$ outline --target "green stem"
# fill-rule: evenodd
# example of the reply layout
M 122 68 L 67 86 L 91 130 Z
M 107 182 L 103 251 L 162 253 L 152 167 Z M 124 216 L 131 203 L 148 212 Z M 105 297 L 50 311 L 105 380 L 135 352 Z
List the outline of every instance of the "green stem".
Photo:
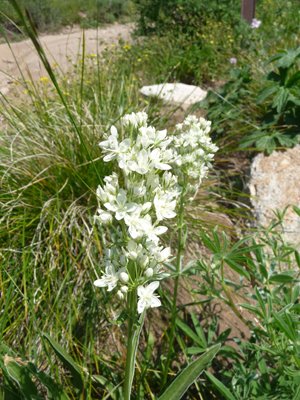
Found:
M 167 379 L 168 372 L 171 360 L 171 357 L 173 349 L 173 344 L 175 332 L 176 322 L 177 295 L 179 282 L 179 275 L 181 267 L 181 252 L 183 248 L 182 238 L 183 228 L 184 206 L 184 201 L 186 193 L 186 186 L 185 184 L 181 195 L 179 216 L 179 220 L 178 249 L 177 256 L 176 271 L 178 275 L 176 276 L 175 281 L 173 296 L 172 307 L 171 330 L 169 340 L 169 344 L 168 353 L 161 385 L 161 391 L 163 390 L 166 383 Z
M 131 392 L 132 382 L 134 371 L 132 371 L 132 367 L 131 362 L 133 354 L 135 351 L 133 344 L 134 334 L 134 321 L 132 317 L 135 315 L 137 302 L 136 297 L 137 297 L 136 290 L 132 290 L 128 295 L 128 305 L 129 317 L 127 331 L 128 331 L 127 346 L 126 364 L 125 373 L 124 396 L 124 400 L 130 400 Z
M 130 400 L 132 383 L 133 378 L 134 374 L 135 360 L 136 349 L 134 345 L 134 320 L 136 315 L 137 303 L 137 290 L 133 289 L 128 293 L 127 297 L 128 311 L 129 317 L 127 331 L 128 332 L 126 362 L 125 373 L 124 396 L 124 400 Z M 131 281 L 135 281 L 135 264 L 131 261 L 128 267 L 128 272 L 130 276 Z M 133 357 L 134 359 L 132 363 Z

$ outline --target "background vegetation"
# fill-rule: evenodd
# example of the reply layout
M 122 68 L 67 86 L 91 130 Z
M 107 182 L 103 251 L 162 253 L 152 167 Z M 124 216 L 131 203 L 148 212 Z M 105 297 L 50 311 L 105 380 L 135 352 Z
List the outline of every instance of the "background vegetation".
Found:
M 171 367 L 179 370 L 212 345 L 227 340 L 206 375 L 203 375 L 185 396 L 188 399 L 296 399 L 299 393 L 300 350 L 299 350 L 299 243 L 287 244 L 281 229 L 284 214 L 278 214 L 268 228 L 258 230 L 254 239 L 245 238 L 241 252 L 235 255 L 236 226 L 244 228 L 244 220 L 236 205 L 240 181 L 236 170 L 229 171 L 229 157 L 235 157 L 235 162 L 245 158 L 248 163 L 253 153 L 246 150 L 271 152 L 275 147 L 285 148 L 299 142 L 299 1 L 261 0 L 257 2 L 257 19 L 262 21 L 261 26 L 254 30 L 240 20 L 240 1 L 138 1 L 136 3 L 102 0 L 98 2 L 24 2 L 41 32 L 76 23 L 92 26 L 97 22 L 110 22 L 128 15 L 136 19 L 136 34 L 144 37 L 130 44 L 121 42 L 106 48 L 103 54 L 80 56 L 75 66 L 71 64 L 67 76 L 55 75 L 66 106 L 49 79 L 36 83 L 20 79 L 24 94 L 16 104 L 15 99 L 2 97 L 0 155 L 1 157 L 0 218 L 0 383 L 18 392 L 15 382 L 7 375 L 3 359 L 5 353 L 14 358 L 32 361 L 62 384 L 70 398 L 75 398 L 71 376 L 56 365 L 41 333 L 45 332 L 66 348 L 79 366 L 79 371 L 87 382 L 88 394 L 92 399 L 104 399 L 108 392 L 123 381 L 125 353 L 124 325 L 110 324 L 118 313 L 118 304 L 111 301 L 110 295 L 93 288 L 93 280 L 100 275 L 100 257 L 107 243 L 105 234 L 92 222 L 97 205 L 95 190 L 102 179 L 114 166 L 102 163 L 98 143 L 122 114 L 145 109 L 155 127 L 167 127 L 170 131 L 178 121 L 178 108 L 166 107 L 157 101 L 142 98 L 138 91 L 142 85 L 176 81 L 199 84 L 211 90 L 206 101 L 195 106 L 193 112 L 205 112 L 213 123 L 213 137 L 221 148 L 214 172 L 205 182 L 192 208 L 187 210 L 186 272 L 181 277 L 182 305 L 193 303 L 193 312 L 184 306 L 176 327 L 176 344 Z M 162 371 L 168 346 L 168 317 L 162 308 L 158 316 L 150 311 L 138 357 L 138 372 L 134 381 L 134 398 L 155 399 L 160 389 Z M 217 316 L 213 313 L 215 302 L 233 310 L 247 337 L 235 337 L 226 329 L 221 332 Z M 8 17 L 18 24 L 20 21 L 6 2 L 0 3 L 3 28 L 11 26 Z M 163 303 L 168 304 L 168 286 L 160 293 Z M 278 63 L 283 55 L 288 56 L 290 63 Z M 101 376 L 97 382 L 88 378 L 91 374 Z M 46 390 L 39 386 L 40 395 L 47 398 Z M 225 225 L 212 233 L 212 225 Z M 121 398 L 119 388 L 111 396 Z M 77 127 L 84 140 L 85 148 L 78 135 Z M 196 264 L 188 264 L 187 261 L 196 258 Z M 96 175 L 91 157 L 100 176 Z M 82 18 L 78 13 L 85 13 L 87 18 Z M 231 304 L 239 302 L 238 309 Z

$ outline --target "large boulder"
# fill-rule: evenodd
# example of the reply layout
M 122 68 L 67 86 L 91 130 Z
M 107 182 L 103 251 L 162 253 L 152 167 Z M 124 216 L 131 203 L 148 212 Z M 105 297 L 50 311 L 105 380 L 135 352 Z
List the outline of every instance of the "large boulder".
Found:
M 187 107 L 192 105 L 202 100 L 207 96 L 207 92 L 196 86 L 179 83 L 166 83 L 164 84 L 155 85 L 149 86 L 145 86 L 141 88 L 140 93 L 146 96 L 155 96 L 161 99 L 165 102 L 170 102 L 174 103 Z
M 249 170 L 248 181 L 246 184 L 247 191 L 250 196 L 249 200 L 255 220 L 266 228 L 275 215 L 272 211 L 278 209 L 282 212 L 286 206 L 290 204 L 300 207 L 300 186 L 298 181 L 300 174 L 300 144 L 291 149 L 284 151 L 274 151 L 269 157 L 263 153 L 258 154 L 253 160 Z M 300 219 L 290 206 L 285 215 L 284 223 L 285 237 L 287 241 L 294 243 L 300 243 Z

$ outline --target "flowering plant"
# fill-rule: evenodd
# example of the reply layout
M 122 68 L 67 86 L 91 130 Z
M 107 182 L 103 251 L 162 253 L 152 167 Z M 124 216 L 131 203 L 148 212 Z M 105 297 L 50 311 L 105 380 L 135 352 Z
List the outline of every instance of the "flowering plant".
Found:
M 159 237 L 168 230 L 163 221 L 175 218 L 178 213 L 176 205 L 180 203 L 178 227 L 179 231 L 179 245 L 177 253 L 177 272 L 179 272 L 180 253 L 183 246 L 181 236 L 183 224 L 183 215 L 185 199 L 188 192 L 196 193 L 201 180 L 207 175 L 214 155 L 218 148 L 209 139 L 210 123 L 202 118 L 198 119 L 194 116 L 188 116 L 181 124 L 177 124 L 177 134 L 167 136 L 167 130 L 158 131 L 153 127 L 147 125 L 148 115 L 142 112 L 125 115 L 122 119 L 118 130 L 114 125 L 110 130 L 110 136 L 99 144 L 104 154 L 104 162 L 115 160 L 118 167 L 116 172 L 104 178 L 105 186 L 99 186 L 96 193 L 100 204 L 95 220 L 110 228 L 112 243 L 105 251 L 101 266 L 105 267 L 101 278 L 94 282 L 95 286 L 105 288 L 109 291 L 117 289 L 117 297 L 125 302 L 125 307 L 128 317 L 128 345 L 125 378 L 125 399 L 129 399 L 133 374 L 130 364 L 134 363 L 136 349 L 132 349 L 134 324 L 137 313 L 141 315 L 137 332 L 138 337 L 147 308 L 160 307 L 161 302 L 154 292 L 158 289 L 161 280 L 170 276 L 163 269 L 162 264 L 172 261 L 171 249 L 162 245 Z M 178 275 L 175 282 L 174 308 L 176 303 Z M 194 179 L 192 183 L 188 182 L 190 178 Z M 171 343 L 175 333 L 171 334 Z

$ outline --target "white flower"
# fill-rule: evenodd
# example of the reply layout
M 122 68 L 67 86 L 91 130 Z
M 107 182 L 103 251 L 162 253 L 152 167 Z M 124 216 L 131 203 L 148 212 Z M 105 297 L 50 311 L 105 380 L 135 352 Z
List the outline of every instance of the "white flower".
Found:
M 128 212 L 131 212 L 135 210 L 137 206 L 135 203 L 127 203 L 127 194 L 126 190 L 122 189 L 121 188 L 114 203 L 105 203 L 104 205 L 107 209 L 111 211 L 116 212 L 115 216 L 117 220 L 119 220 L 123 219 Z
M 139 299 L 137 307 L 138 313 L 141 314 L 144 310 L 145 309 L 149 308 L 158 307 L 161 305 L 161 302 L 156 295 L 153 294 L 155 290 L 159 287 L 159 282 L 157 281 L 153 281 L 155 282 L 150 283 L 147 287 L 139 286 L 137 291 L 138 293 Z
M 154 204 L 156 212 L 157 219 L 160 221 L 164 219 L 165 218 L 173 218 L 177 215 L 174 211 L 174 210 L 176 206 L 176 200 L 170 202 L 167 196 L 165 196 L 159 197 L 157 194 L 154 199 Z
M 162 159 L 160 150 L 157 148 L 153 150 L 150 155 L 150 160 L 152 161 L 152 165 L 150 166 L 153 166 L 157 169 L 163 170 L 167 170 L 171 169 L 171 166 L 167 164 L 161 162 Z
M 106 162 L 110 161 L 114 159 L 119 155 L 126 152 L 131 146 L 131 139 L 127 139 L 123 140 L 119 145 L 118 140 L 118 134 L 116 129 L 113 125 L 111 128 L 111 137 L 110 135 L 106 141 L 99 142 L 99 146 L 104 150 L 101 151 L 106 152 L 110 153 L 109 154 L 105 156 L 103 160 Z
M 142 210 L 142 206 L 138 205 L 136 209 L 132 212 L 130 214 L 126 214 L 124 219 L 126 224 L 128 228 L 129 233 L 133 239 L 136 239 L 139 235 L 140 237 L 140 230 L 141 220 L 140 215 Z
M 106 225 L 107 225 L 112 223 L 112 216 L 109 212 L 99 209 L 97 210 L 99 215 L 95 215 L 94 218 L 94 220 L 99 220 L 101 224 Z
M 126 272 L 122 272 L 118 275 L 120 276 L 120 280 L 124 283 L 127 283 L 129 281 L 129 277 L 127 273 Z
M 147 119 L 148 119 L 148 115 L 144 112 L 133 113 L 133 111 L 131 114 L 127 114 L 122 118 L 121 119 L 122 123 L 125 128 L 132 126 L 132 127 L 137 128 L 146 125 Z
M 153 276 L 153 269 L 151 268 L 149 268 L 145 270 L 144 274 L 146 278 L 149 278 Z
M 136 161 L 128 161 L 128 163 L 127 163 L 130 170 L 138 172 L 140 174 L 145 174 L 149 171 L 150 167 L 148 154 L 146 150 L 144 149 L 143 149 L 138 153 Z
M 124 295 L 120 290 L 117 292 L 117 296 L 119 300 L 123 300 L 124 299 Z
M 128 292 L 128 287 L 126 286 L 122 286 L 120 289 L 121 292 L 125 294 Z
M 144 223 L 142 227 L 144 232 L 148 237 L 151 240 L 158 243 L 159 239 L 157 235 L 160 235 L 166 232 L 168 228 L 164 226 L 156 226 L 158 227 L 153 226 L 151 222 L 148 217 L 148 219 L 144 219 Z
M 112 291 L 117 285 L 118 281 L 120 278 L 120 274 L 125 273 L 126 269 L 127 268 L 122 268 L 118 271 L 116 273 L 114 266 L 111 264 L 106 266 L 105 274 L 104 272 L 103 274 L 103 278 L 99 279 L 94 282 L 94 285 L 98 287 L 108 287 L 107 291 Z

